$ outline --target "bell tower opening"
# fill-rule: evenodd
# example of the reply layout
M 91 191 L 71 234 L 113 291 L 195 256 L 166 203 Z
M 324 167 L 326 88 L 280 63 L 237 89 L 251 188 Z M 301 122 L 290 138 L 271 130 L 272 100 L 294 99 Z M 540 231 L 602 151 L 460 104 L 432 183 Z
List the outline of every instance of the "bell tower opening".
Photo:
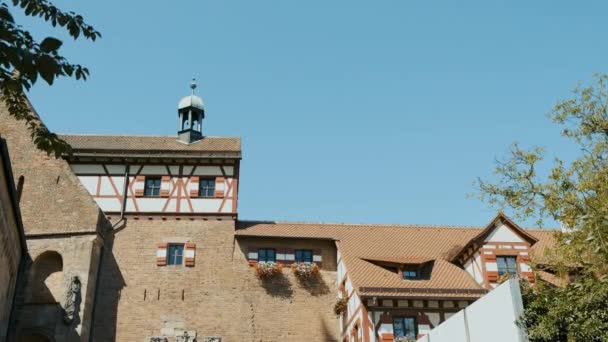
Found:
M 194 94 L 197 84 L 195 79 L 192 79 L 190 86 L 192 92 L 191 95 L 185 97 L 180 100 L 178 106 L 178 136 L 179 140 L 189 144 L 200 140 L 203 138 L 202 127 L 202 121 L 205 115 L 203 100 L 198 96 Z

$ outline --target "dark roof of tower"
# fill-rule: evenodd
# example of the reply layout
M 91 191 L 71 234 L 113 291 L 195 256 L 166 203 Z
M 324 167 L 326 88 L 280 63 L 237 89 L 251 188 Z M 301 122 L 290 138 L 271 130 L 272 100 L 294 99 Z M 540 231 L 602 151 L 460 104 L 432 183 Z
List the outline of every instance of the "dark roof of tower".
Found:
M 189 144 L 182 142 L 174 136 L 144 136 L 122 135 L 98 135 L 76 134 L 60 134 L 59 136 L 72 146 L 74 155 L 83 156 L 99 156 L 103 155 L 114 156 L 163 157 L 194 157 L 217 158 L 241 158 L 241 140 L 237 137 L 204 137 L 200 140 Z

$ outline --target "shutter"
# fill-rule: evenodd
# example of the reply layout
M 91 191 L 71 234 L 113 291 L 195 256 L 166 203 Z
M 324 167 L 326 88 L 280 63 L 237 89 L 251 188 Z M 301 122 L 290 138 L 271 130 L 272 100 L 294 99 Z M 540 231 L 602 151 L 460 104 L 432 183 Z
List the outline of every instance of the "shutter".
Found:
M 199 197 L 199 180 L 200 180 L 198 176 L 193 176 L 190 178 L 189 187 L 189 196 L 192 197 Z
M 190 267 L 196 266 L 195 265 L 196 244 L 191 242 L 187 242 L 185 245 L 184 258 L 185 256 L 185 266 Z
M 256 247 L 249 247 L 248 249 L 247 258 L 250 264 L 254 264 L 258 262 L 258 248 Z
M 528 254 L 524 255 L 521 254 L 517 257 L 519 257 L 520 262 L 527 263 L 531 261 L 531 259 L 529 255 Z
M 317 264 L 320 268 L 322 264 L 322 250 L 318 249 L 314 249 L 316 250 L 313 250 L 313 262 Z
M 225 185 L 224 181 L 225 181 L 224 177 L 216 177 L 215 182 L 215 188 L 214 197 L 218 198 L 222 198 L 224 197 Z
M 156 257 L 157 266 L 166 266 L 167 264 L 167 255 L 168 243 L 164 242 L 163 243 L 159 243 L 158 246 L 157 250 Z
M 533 272 L 521 272 L 521 277 L 527 277 L 527 280 L 531 283 L 533 283 L 535 281 L 535 277 Z
M 482 254 L 483 258 L 484 261 L 489 262 L 496 262 L 496 255 L 494 254 Z
M 135 194 L 136 197 L 140 197 L 144 196 L 145 180 L 145 176 L 137 176 L 136 175 L 135 180 L 133 187 Z
M 293 249 L 284 249 L 285 257 L 285 262 L 288 263 L 294 263 L 295 261 L 295 250 Z
M 171 177 L 169 176 L 162 176 L 161 179 L 161 183 L 160 196 L 163 197 L 169 197 L 170 190 L 170 186 L 171 182 L 170 183 Z
M 498 281 L 499 277 L 499 273 L 496 271 L 488 271 L 486 272 L 488 280 L 488 281 L 493 282 L 494 282 Z

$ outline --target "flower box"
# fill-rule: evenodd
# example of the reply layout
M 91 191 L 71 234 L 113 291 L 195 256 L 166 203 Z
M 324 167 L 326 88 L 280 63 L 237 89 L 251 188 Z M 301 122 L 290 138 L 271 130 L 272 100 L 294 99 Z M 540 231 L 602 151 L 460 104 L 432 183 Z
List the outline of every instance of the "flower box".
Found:
M 255 267 L 256 272 L 259 278 L 262 279 L 270 278 L 275 276 L 281 273 L 282 271 L 282 266 L 279 264 L 272 262 L 265 262 L 263 263 L 257 263 Z
M 345 312 L 347 308 L 348 298 L 344 297 L 343 298 L 339 298 L 335 305 L 334 306 L 334 313 L 338 316 Z
M 305 263 L 293 263 L 291 267 L 293 274 L 298 278 L 302 280 L 309 279 L 316 277 L 319 275 L 320 270 L 319 266 L 315 263 Z

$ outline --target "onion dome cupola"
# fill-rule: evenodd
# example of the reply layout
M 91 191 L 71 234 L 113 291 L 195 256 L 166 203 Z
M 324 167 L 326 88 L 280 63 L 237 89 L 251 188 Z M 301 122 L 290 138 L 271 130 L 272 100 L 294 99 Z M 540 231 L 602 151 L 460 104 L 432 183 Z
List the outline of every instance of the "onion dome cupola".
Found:
M 203 139 L 202 128 L 202 121 L 205 115 L 203 100 L 198 96 L 194 94 L 194 92 L 197 86 L 195 78 L 191 82 L 190 87 L 192 91 L 191 95 L 185 97 L 180 100 L 178 104 L 178 139 L 188 144 Z

